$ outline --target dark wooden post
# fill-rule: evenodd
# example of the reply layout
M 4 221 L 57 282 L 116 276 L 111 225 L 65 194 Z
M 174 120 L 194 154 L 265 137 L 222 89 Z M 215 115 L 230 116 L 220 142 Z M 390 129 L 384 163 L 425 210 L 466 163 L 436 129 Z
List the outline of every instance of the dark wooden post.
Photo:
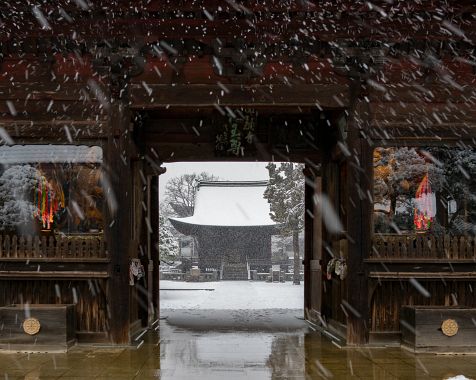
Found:
M 368 279 L 364 262 L 371 249 L 372 231 L 373 196 L 373 150 L 366 136 L 370 112 L 368 105 L 363 95 L 360 80 L 352 79 L 350 89 L 350 100 L 347 143 L 351 154 L 347 161 L 347 173 L 346 182 L 348 196 L 346 211 L 346 218 L 348 245 L 348 254 L 347 299 L 343 301 L 343 305 L 346 310 L 347 318 L 347 344 L 352 345 L 364 344 L 368 342 L 368 318 L 369 314 L 368 299 Z
M 110 339 L 113 344 L 130 344 L 130 297 L 129 274 L 129 254 L 132 228 L 131 223 L 132 169 L 129 155 L 131 140 L 129 130 L 131 120 L 128 105 L 122 99 L 113 97 L 110 106 L 110 132 L 105 149 L 104 159 L 103 184 L 105 196 L 108 205 L 105 220 L 105 234 L 110 261 L 109 278 L 107 290 L 107 296 L 109 319 Z
M 305 303 L 305 316 L 310 320 L 319 323 L 321 319 L 317 315 L 321 313 L 322 293 L 322 269 L 321 265 L 322 255 L 322 220 L 320 211 L 314 198 L 315 196 L 319 197 L 322 191 L 321 178 L 318 173 L 315 173 L 307 166 L 304 171 L 306 180 L 305 193 L 305 238 L 304 277 L 305 287 L 304 291 Z
M 160 313 L 160 279 L 159 266 L 160 264 L 159 249 L 159 176 L 160 175 L 148 176 L 150 196 L 149 201 L 149 214 L 151 230 L 149 236 L 149 252 L 150 256 L 149 259 L 152 263 L 153 267 L 152 278 L 152 302 L 154 307 L 155 317 L 159 319 Z
M 312 295 L 311 282 L 311 272 L 310 265 L 313 255 L 312 251 L 313 247 L 313 204 L 312 197 L 314 192 L 313 188 L 308 181 L 312 181 L 309 169 L 306 167 L 304 171 L 305 179 L 305 183 L 304 200 L 305 204 L 304 227 L 304 309 L 306 318 L 313 319 L 310 314 L 311 308 L 311 299 Z

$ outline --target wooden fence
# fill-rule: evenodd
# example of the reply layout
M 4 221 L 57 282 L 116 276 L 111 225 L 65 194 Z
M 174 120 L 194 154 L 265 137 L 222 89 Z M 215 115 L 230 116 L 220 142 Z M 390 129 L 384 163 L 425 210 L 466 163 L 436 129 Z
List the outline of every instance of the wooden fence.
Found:
M 452 259 L 450 260 L 476 259 L 476 237 L 468 236 L 458 236 L 446 235 L 436 236 L 428 234 L 404 234 L 400 235 L 394 234 L 375 234 L 373 241 L 373 248 L 369 258 L 376 259 L 380 258 L 391 259 Z
M 4 235 L 0 235 L 0 259 L 27 258 L 70 258 L 74 259 L 83 258 L 107 258 L 107 253 L 104 237 L 102 235 L 84 236 L 69 236 L 51 237 Z

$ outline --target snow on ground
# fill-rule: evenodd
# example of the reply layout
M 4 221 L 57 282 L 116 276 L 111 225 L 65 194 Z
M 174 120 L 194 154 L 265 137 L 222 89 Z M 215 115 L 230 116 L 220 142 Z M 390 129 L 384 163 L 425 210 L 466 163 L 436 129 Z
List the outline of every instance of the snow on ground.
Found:
M 304 319 L 304 313 L 302 309 L 297 310 L 291 309 L 259 309 L 211 310 L 196 309 L 190 310 L 180 309 L 168 310 L 161 310 L 161 317 L 166 319 L 168 325 L 177 328 L 198 331 L 211 331 L 234 332 L 238 331 L 255 332 L 268 332 L 273 331 L 286 332 L 300 330 L 306 330 L 308 327 Z
M 281 283 L 253 282 L 245 281 L 226 281 L 202 283 L 193 283 L 170 281 L 160 281 L 160 305 L 161 309 L 227 310 L 242 310 L 251 309 L 255 310 L 270 309 L 303 309 L 304 289 L 303 284 L 294 286 L 291 282 Z

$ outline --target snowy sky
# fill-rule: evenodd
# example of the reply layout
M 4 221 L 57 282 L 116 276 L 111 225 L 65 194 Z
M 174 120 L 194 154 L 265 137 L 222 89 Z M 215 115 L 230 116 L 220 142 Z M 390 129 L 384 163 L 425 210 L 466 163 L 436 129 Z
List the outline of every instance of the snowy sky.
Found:
M 159 188 L 161 201 L 164 199 L 165 187 L 169 179 L 185 174 L 200 173 L 204 171 L 214 175 L 220 178 L 220 180 L 268 180 L 269 176 L 266 168 L 267 162 L 181 162 L 179 163 L 175 163 L 163 164 L 167 169 L 166 173 L 160 176 Z

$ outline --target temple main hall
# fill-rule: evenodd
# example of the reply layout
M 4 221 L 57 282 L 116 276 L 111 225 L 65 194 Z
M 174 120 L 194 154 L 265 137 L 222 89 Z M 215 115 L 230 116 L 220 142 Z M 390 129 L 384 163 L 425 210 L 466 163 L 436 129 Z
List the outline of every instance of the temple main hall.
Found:
M 197 187 L 194 212 L 192 216 L 184 218 L 170 218 L 172 225 L 180 232 L 185 235 L 192 236 L 196 242 L 195 248 L 198 252 L 200 270 L 211 268 L 220 271 L 220 278 L 225 280 L 229 279 L 248 280 L 250 271 L 269 272 L 271 265 L 271 236 L 278 233 L 276 223 L 271 220 L 269 203 L 264 197 L 267 181 L 212 181 L 200 182 Z

